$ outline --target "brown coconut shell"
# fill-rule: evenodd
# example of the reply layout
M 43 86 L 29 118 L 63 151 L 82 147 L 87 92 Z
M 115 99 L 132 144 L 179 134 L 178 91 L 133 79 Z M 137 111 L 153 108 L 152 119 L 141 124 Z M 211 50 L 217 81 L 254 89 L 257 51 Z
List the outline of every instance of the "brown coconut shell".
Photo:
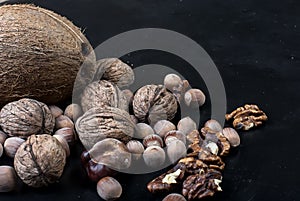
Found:
M 32 98 L 48 104 L 54 104 L 71 97 L 75 79 L 80 68 L 85 61 L 85 65 L 94 66 L 96 61 L 91 45 L 81 32 L 80 29 L 67 19 L 51 11 L 32 5 L 27 5 L 20 4 L 16 5 L 5 5 L 0 7 L 0 73 L 1 77 L 0 94 L 0 106 L 12 101 L 22 98 Z M 94 73 L 91 66 L 90 71 L 91 77 Z

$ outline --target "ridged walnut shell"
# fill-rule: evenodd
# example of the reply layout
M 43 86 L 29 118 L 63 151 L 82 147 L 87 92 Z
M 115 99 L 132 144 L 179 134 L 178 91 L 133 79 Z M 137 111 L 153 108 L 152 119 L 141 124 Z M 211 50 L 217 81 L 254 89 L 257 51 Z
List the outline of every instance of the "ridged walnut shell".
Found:
M 83 92 L 81 99 L 81 104 L 83 112 L 85 112 L 90 109 L 94 107 L 103 107 L 107 106 L 119 108 L 127 111 L 128 109 L 128 105 L 126 97 L 123 94 L 118 87 L 110 82 L 105 80 L 103 80 L 99 81 L 93 82 L 88 85 Z
M 34 187 L 39 187 L 46 186 L 57 181 L 61 177 L 66 161 L 66 153 L 62 146 L 56 138 L 50 135 L 45 134 L 41 135 L 33 135 L 28 138 L 19 148 L 15 156 L 14 161 L 14 166 L 17 173 L 23 182 L 29 186 Z
M 162 85 L 147 85 L 142 87 L 135 93 L 133 101 L 133 108 L 135 116 L 141 121 L 143 122 L 147 120 L 153 126 L 157 121 L 165 119 L 170 120 L 174 118 L 177 111 L 177 106 L 178 108 L 177 102 L 175 96 L 171 93 Z
M 126 143 L 133 137 L 134 133 L 135 125 L 130 116 L 128 112 L 125 111 L 118 108 L 110 107 L 106 107 L 102 108 L 93 108 L 89 110 L 82 116 L 77 120 L 75 126 L 80 140 L 87 150 L 91 149 L 97 142 L 102 140 L 106 138 L 114 138 L 120 140 L 125 143 Z
M 25 98 L 9 103 L 2 108 L 0 112 L 0 125 L 4 131 L 10 136 L 14 136 L 18 137 L 25 138 L 33 134 L 48 134 L 52 133 L 55 125 L 55 120 L 48 106 L 41 102 L 32 99 Z
M 134 81 L 134 73 L 131 67 L 117 58 L 107 58 L 99 60 L 97 62 L 98 73 L 100 72 L 104 74 L 98 75 L 97 74 L 96 78 L 100 78 L 106 80 L 107 80 L 115 84 L 119 87 L 125 87 L 131 85 Z

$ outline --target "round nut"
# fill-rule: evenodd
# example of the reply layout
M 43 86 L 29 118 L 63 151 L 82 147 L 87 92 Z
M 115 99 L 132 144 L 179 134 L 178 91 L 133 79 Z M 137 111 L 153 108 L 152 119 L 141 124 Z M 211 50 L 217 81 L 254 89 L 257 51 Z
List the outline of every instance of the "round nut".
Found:
M 162 138 L 159 135 L 153 134 L 146 136 L 143 141 L 143 145 L 146 147 L 155 146 L 163 147 L 163 142 Z
M 196 121 L 194 121 L 189 117 L 185 117 L 183 118 L 178 122 L 177 129 L 182 132 L 186 135 L 190 133 L 191 131 L 196 130 L 197 130 L 197 126 L 195 122 Z
M 172 92 L 181 92 L 183 88 L 183 82 L 182 80 L 178 75 L 174 74 L 169 74 L 165 76 L 164 81 L 164 86 L 169 90 Z
M 161 147 L 157 146 L 151 146 L 147 148 L 146 149 L 143 154 L 143 158 L 145 163 L 148 167 L 154 168 L 158 168 L 159 167 L 163 164 L 164 164 L 165 160 L 165 153 L 163 149 Z
M 175 130 L 171 130 L 173 131 L 170 131 L 165 135 L 164 140 L 166 145 L 168 146 L 170 142 L 172 142 L 174 140 L 180 140 L 185 144 L 186 144 L 186 140 L 187 136 L 180 131 Z
M 240 145 L 240 139 L 239 135 L 235 129 L 228 127 L 226 128 L 224 128 L 222 134 L 223 132 L 223 134 L 229 142 L 232 147 L 236 147 Z
M 146 136 L 154 134 L 154 131 L 151 126 L 145 123 L 137 123 L 136 126 L 135 138 L 142 139 L 144 139 Z
M 205 102 L 205 98 L 206 100 L 204 93 L 199 89 L 191 89 L 189 90 L 185 93 L 184 98 L 186 105 L 191 107 L 196 108 L 203 105 Z
M 64 149 L 66 153 L 67 158 L 69 155 L 70 157 L 70 149 L 68 144 L 65 138 L 61 135 L 53 135 L 53 137 L 55 137 L 57 139 Z
M 130 153 L 132 153 L 133 158 L 136 160 L 137 160 L 141 157 L 143 152 L 144 152 L 144 147 L 142 143 L 136 140 L 133 140 L 129 141 L 126 145 Z
M 15 190 L 17 185 L 17 177 L 14 168 L 10 166 L 0 166 L 0 192 L 9 192 Z
M 68 105 L 65 110 L 64 113 L 64 115 L 68 117 L 74 122 L 83 114 L 82 110 L 80 106 L 80 105 L 74 103 L 69 105 Z
M 167 147 L 167 154 L 171 163 L 175 163 L 178 160 L 186 155 L 187 151 L 185 144 L 182 141 L 178 140 L 172 140 Z
M 64 115 L 61 115 L 55 119 L 55 128 L 58 129 L 68 127 L 68 128 L 72 128 L 72 129 L 74 128 L 74 124 L 72 120 L 68 117 Z
M 7 138 L 7 134 L 0 130 L 0 144 L 2 144 L 2 146 Z
M 0 144 L 0 159 L 3 154 L 3 146 L 4 145 Z
M 211 119 L 207 121 L 206 122 L 204 125 L 204 127 L 206 127 L 213 131 L 218 132 L 222 132 L 223 128 L 219 122 L 213 119 Z
M 60 135 L 64 137 L 67 142 L 71 145 L 73 145 L 76 140 L 76 137 L 74 129 L 66 127 L 64 128 L 59 129 L 53 134 L 56 135 Z
M 183 195 L 175 193 L 173 193 L 168 195 L 161 201 L 186 201 L 185 197 Z
M 52 105 L 48 106 L 54 118 L 56 118 L 63 114 L 63 110 L 57 106 L 55 105 Z
M 171 122 L 167 120 L 161 120 L 159 121 L 155 124 L 153 128 L 154 128 L 155 133 L 159 135 L 159 136 L 163 138 L 169 131 L 177 129 L 176 128 L 176 126 Z
M 11 137 L 7 139 L 4 144 L 4 149 L 7 156 L 11 158 L 14 158 L 16 153 L 18 149 L 25 141 L 24 139 L 17 137 Z
M 122 187 L 120 183 L 115 179 L 112 177 L 105 177 L 101 179 L 100 179 L 97 184 L 97 190 L 98 194 L 102 199 L 107 200 L 109 201 L 118 199 L 121 196 L 122 192 Z

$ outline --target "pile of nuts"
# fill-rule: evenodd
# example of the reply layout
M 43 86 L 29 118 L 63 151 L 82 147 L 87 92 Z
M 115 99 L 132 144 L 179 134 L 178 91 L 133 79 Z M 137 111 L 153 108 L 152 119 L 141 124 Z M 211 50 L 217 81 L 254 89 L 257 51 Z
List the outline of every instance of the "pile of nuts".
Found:
M 0 192 L 7 192 L 15 189 L 17 178 L 21 179 L 24 183 L 32 187 L 46 186 L 58 180 L 61 176 L 66 163 L 66 159 L 70 154 L 69 146 L 73 146 L 78 137 L 86 150 L 81 154 L 82 164 L 90 180 L 97 183 L 97 191 L 100 197 L 106 200 L 113 200 L 119 198 L 122 193 L 122 186 L 114 177 L 117 173 L 128 169 L 137 162 L 152 170 L 158 170 L 169 164 L 174 165 L 169 171 L 151 181 L 147 187 L 150 192 L 155 193 L 167 192 L 171 194 L 164 198 L 164 201 L 177 200 L 193 200 L 211 196 L 221 190 L 222 172 L 225 166 L 222 158 L 229 154 L 230 148 L 239 146 L 240 140 L 238 133 L 232 128 L 223 128 L 215 119 L 208 120 L 199 132 L 197 124 L 193 119 L 187 116 L 175 123 L 173 119 L 178 112 L 178 108 L 184 104 L 188 107 L 198 108 L 205 104 L 205 94 L 199 89 L 191 88 L 187 80 L 182 80 L 177 74 L 169 74 L 165 76 L 163 85 L 152 84 L 141 87 L 134 93 L 126 87 L 134 82 L 134 73 L 130 67 L 117 58 L 108 58 L 97 61 L 98 70 L 93 80 L 82 92 L 79 103 L 73 103 L 66 107 L 65 111 L 54 105 L 48 106 L 36 100 L 25 98 L 5 105 L 0 112 L 0 158 L 3 153 L 14 159 L 14 167 L 0 166 Z M 180 194 L 174 192 L 178 187 L 182 189 Z

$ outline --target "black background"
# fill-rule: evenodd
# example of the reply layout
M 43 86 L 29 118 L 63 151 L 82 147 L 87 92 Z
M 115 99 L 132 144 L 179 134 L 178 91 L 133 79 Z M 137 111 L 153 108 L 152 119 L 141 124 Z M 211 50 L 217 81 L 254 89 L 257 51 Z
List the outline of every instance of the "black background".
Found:
M 93 0 L 42 0 L 38 1 L 17 1 L 31 3 L 53 10 L 66 17 L 82 28 L 94 48 L 107 39 L 117 34 L 134 29 L 151 27 L 169 29 L 183 34 L 194 40 L 206 50 L 215 63 L 223 79 L 227 96 L 227 111 L 231 110 L 246 103 L 256 103 L 268 114 L 269 120 L 263 127 L 246 132 L 240 132 L 241 140 L 241 146 L 227 157 L 222 186 L 223 192 L 219 193 L 211 200 L 220 201 L 258 201 L 262 200 L 293 201 L 300 200 L 300 175 L 299 171 L 300 153 L 299 99 L 300 87 L 299 83 L 300 63 L 300 40 L 299 36 L 300 28 L 300 1 L 294 0 L 279 1 L 245 0 L 241 1 L 235 0 L 212 0 L 192 1 L 154 0 L 150 1 L 132 0 L 113 1 Z M 64 174 L 59 183 L 43 189 L 32 189 L 24 186 L 19 192 L 0 194 L 0 201 L 17 200 L 31 201 L 70 200 L 100 200 L 96 192 L 95 184 L 88 182 L 79 162 L 79 156 L 82 149 L 80 145 L 72 148 L 72 155 L 69 159 Z M 122 175 L 118 177 L 123 187 L 123 194 L 121 200 L 161 200 L 163 196 L 152 196 L 146 189 L 146 183 L 160 173 L 155 173 L 146 175 Z M 172 66 L 186 65 L 183 61 L 170 55 L 158 56 L 162 53 L 152 51 L 147 53 L 125 55 L 126 59 L 135 66 L 154 62 Z M 194 86 L 206 88 L 195 80 L 191 80 Z M 0 160 L 1 164 L 11 164 L 6 158 Z M 201 124 L 207 119 L 208 111 L 201 120 Z M 202 110 L 209 110 L 209 103 Z

